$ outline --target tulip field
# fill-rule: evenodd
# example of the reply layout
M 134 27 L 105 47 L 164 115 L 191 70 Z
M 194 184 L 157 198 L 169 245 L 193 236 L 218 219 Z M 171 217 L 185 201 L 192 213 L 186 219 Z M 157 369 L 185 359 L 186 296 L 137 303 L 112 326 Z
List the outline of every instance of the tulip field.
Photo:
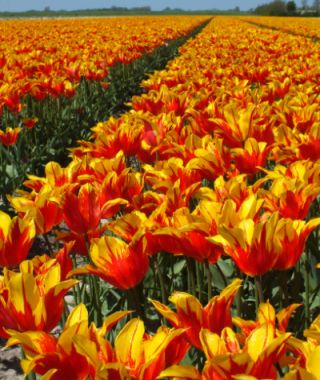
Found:
M 2 187 L 0 221 L 0 335 L 6 348 L 18 345 L 22 351 L 21 367 L 27 379 L 58 380 L 144 380 L 165 379 L 186 380 L 320 380 L 320 78 L 320 20 L 299 18 L 171 16 L 134 18 L 0 21 L 0 90 L 0 171 L 7 186 Z M 132 74 L 131 67 L 144 72 L 138 91 L 111 112 L 106 109 L 118 86 L 124 91 Z M 163 51 L 179 38 L 185 38 L 178 51 L 161 69 L 149 73 L 144 57 L 162 58 Z

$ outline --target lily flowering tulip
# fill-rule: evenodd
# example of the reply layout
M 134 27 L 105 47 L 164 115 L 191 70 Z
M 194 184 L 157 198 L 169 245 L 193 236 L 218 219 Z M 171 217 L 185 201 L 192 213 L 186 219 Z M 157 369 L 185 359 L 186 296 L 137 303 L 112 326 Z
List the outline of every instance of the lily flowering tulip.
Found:
M 71 287 L 78 283 L 74 279 L 61 281 L 61 272 L 60 265 L 51 261 L 45 262 L 34 274 L 34 267 L 31 261 L 24 261 L 20 266 L 20 272 L 15 272 L 5 269 L 3 279 L 0 278 L 0 336 L 9 337 L 5 329 L 13 329 L 18 331 L 39 330 L 50 331 L 56 326 L 60 319 L 64 306 L 64 297 Z
M 258 308 L 257 317 L 256 321 L 249 320 L 245 320 L 237 316 L 232 318 L 233 324 L 240 328 L 243 335 L 249 336 L 252 331 L 258 327 L 266 323 L 270 324 L 273 328 L 277 328 L 281 333 L 286 332 L 289 321 L 292 314 L 302 304 L 292 304 L 276 313 L 272 305 L 268 302 L 264 303 L 261 303 Z
M 273 143 L 274 138 L 272 132 L 272 123 L 264 117 L 262 111 L 268 111 L 260 109 L 254 105 L 250 105 L 244 109 L 239 109 L 235 102 L 227 104 L 224 108 L 224 114 L 218 118 L 210 119 L 217 125 L 216 130 L 219 136 L 223 138 L 225 144 L 232 148 L 236 148 L 241 147 L 241 145 L 248 137 L 253 137 L 258 141 L 264 141 L 270 144 Z
M 250 276 L 255 276 L 264 274 L 272 269 L 285 270 L 294 266 L 299 259 L 303 251 L 306 240 L 311 231 L 320 224 L 320 218 L 313 219 L 306 223 L 300 220 L 295 220 L 280 218 L 278 213 L 274 213 L 264 220 L 255 221 L 252 219 L 244 219 L 237 225 L 233 227 L 222 226 L 218 229 L 219 235 L 207 239 L 213 243 L 222 246 L 227 254 L 231 257 L 242 272 Z
M 153 337 L 145 333 L 144 323 L 140 320 L 136 318 L 126 324 L 116 337 L 114 345 L 117 361 L 127 368 L 132 379 L 147 380 L 152 379 L 156 379 L 162 370 L 181 361 L 189 348 L 189 344 L 183 339 L 182 335 L 184 331 L 183 329 L 169 329 L 165 327 L 160 328 Z
M 70 170 L 70 166 L 74 166 L 74 162 L 72 161 L 73 165 L 69 164 L 70 165 L 66 168 L 61 167 L 57 162 L 50 161 L 52 162 L 47 163 L 45 167 L 45 177 L 40 177 L 33 175 L 28 175 L 28 180 L 24 181 L 24 186 L 37 192 L 40 192 L 43 186 L 47 185 L 53 189 L 62 187 L 72 180 L 72 170 Z
M 290 334 L 282 334 L 277 337 L 274 333 L 274 329 L 266 324 L 254 330 L 246 340 L 243 348 L 241 350 L 235 334 L 230 330 L 224 329 L 222 337 L 207 330 L 202 330 L 200 335 L 203 349 L 207 358 L 205 365 L 201 373 L 195 368 L 191 366 L 173 366 L 161 372 L 159 378 L 171 378 L 185 380 L 208 380 L 212 379 L 219 380 L 240 379 L 247 380 L 260 379 L 277 380 L 277 373 L 275 365 L 284 353 Z
M 280 220 L 277 230 L 276 240 L 275 244 L 277 249 L 279 253 L 278 259 L 274 265 L 274 269 L 281 270 L 286 270 L 292 268 L 297 262 L 299 260 L 304 249 L 305 244 L 308 237 L 311 232 L 320 225 L 320 218 L 314 218 L 307 222 L 300 220 L 294 220 L 288 219 Z M 287 252 L 291 252 L 290 256 Z
M 63 281 L 67 279 L 67 274 L 71 271 L 73 267 L 73 263 L 70 254 L 73 249 L 75 241 L 71 242 L 67 243 L 57 252 L 53 252 L 53 258 L 45 254 L 35 256 L 30 262 L 32 263 L 35 276 L 36 275 L 46 273 L 50 268 L 54 266 L 58 263 L 60 265 L 60 269 L 61 273 L 60 280 Z
M 231 150 L 233 157 L 235 161 L 235 165 L 237 169 L 240 173 L 244 173 L 252 175 L 260 171 L 259 167 L 264 167 L 266 163 L 267 157 L 269 153 L 272 148 L 272 145 L 269 145 L 265 142 L 259 142 L 254 138 L 251 137 L 245 140 L 244 147 L 242 148 L 235 148 Z
M 304 369 L 298 365 L 296 369 L 291 370 L 289 373 L 284 376 L 283 380 L 318 380 L 320 377 L 320 369 L 319 365 L 320 357 L 320 346 L 318 346 L 308 354 L 306 361 L 306 365 Z
M 278 195 L 275 194 L 271 188 L 269 191 L 264 191 L 259 193 L 265 198 L 265 206 L 266 210 L 273 212 L 278 211 L 281 216 L 286 218 L 297 219 L 304 219 L 307 217 L 311 203 L 317 196 L 319 192 L 319 188 L 316 188 L 312 185 L 305 185 L 301 184 L 300 186 L 296 185 L 295 189 L 289 189 L 282 192 Z
M 119 364 L 115 363 L 115 353 L 110 343 L 104 337 L 114 324 L 128 314 L 128 312 L 117 312 L 107 317 L 104 322 L 101 328 L 96 328 L 94 324 L 88 325 L 88 313 L 84 305 L 80 304 L 73 309 L 68 318 L 61 334 L 58 338 L 43 331 L 29 331 L 21 333 L 13 330 L 8 331 L 10 338 L 7 343 L 7 347 L 17 344 L 21 345 L 24 351 L 26 358 L 22 360 L 21 364 L 25 374 L 27 375 L 32 371 L 52 380 L 70 379 L 75 380 L 98 379 L 102 379 L 95 376 L 98 372 L 112 365 L 110 369 L 120 373 L 126 370 Z
M 15 128 L 7 127 L 5 131 L 0 130 L 0 140 L 4 146 L 11 146 L 15 144 L 22 129 L 19 127 Z
M 127 157 L 136 155 L 140 148 L 142 137 L 142 133 L 144 126 L 143 122 L 137 118 L 130 117 L 126 121 L 126 122 L 121 125 L 117 130 L 115 134 L 113 144 L 113 148 L 115 152 L 122 150 Z
M 201 176 L 193 170 L 189 170 L 184 167 L 183 160 L 176 157 L 172 157 L 167 160 L 158 162 L 156 164 L 154 167 L 150 165 L 144 165 L 145 175 L 145 181 L 153 187 L 153 189 L 165 192 L 168 189 L 179 179 L 180 181 L 180 187 L 181 191 L 183 191 L 192 185 L 196 183 L 201 181 Z
M 267 324 L 264 324 L 253 331 L 246 340 L 243 351 L 235 354 L 218 356 L 212 358 L 208 362 L 204 369 L 204 373 L 209 377 L 220 374 L 221 378 L 227 380 L 231 378 L 235 375 L 247 375 L 255 377 L 259 379 L 277 379 L 277 373 L 275 365 L 284 354 L 287 342 L 291 335 L 290 333 L 282 334 L 277 337 L 274 332 L 274 329 Z
M 201 349 L 201 344 L 199 336 L 200 331 L 203 327 L 218 334 L 226 327 L 231 327 L 232 323 L 231 318 L 231 306 L 237 291 L 241 285 L 241 280 L 236 279 L 218 295 L 212 298 L 204 308 L 196 297 L 184 292 L 174 292 L 169 299 L 176 307 L 176 312 L 172 311 L 169 307 L 155 300 L 150 300 L 158 312 L 171 323 L 174 327 L 186 329 L 185 334 L 188 341 L 194 346 Z
M 24 127 L 29 128 L 27 129 L 31 129 L 35 127 L 35 126 L 38 122 L 38 118 L 30 118 L 28 119 L 24 119 L 23 122 Z
M 199 174 L 203 177 L 209 180 L 214 180 L 218 177 L 225 174 L 230 168 L 231 162 L 231 155 L 229 150 L 226 145 L 224 145 L 222 139 L 215 139 L 207 144 L 206 148 L 200 149 L 196 149 L 194 153 L 196 158 L 191 159 L 186 166 L 186 169 L 191 170 Z
M 25 197 L 23 195 L 16 197 L 7 196 L 10 202 L 16 211 L 23 215 L 27 215 L 34 220 L 37 234 L 43 234 L 50 231 L 55 226 L 59 224 L 62 220 L 62 212 L 59 205 L 59 197 L 56 197 L 53 190 L 48 185 L 44 185 L 37 195 L 35 192 L 29 193 L 25 193 Z
M 243 201 L 248 197 L 252 190 L 252 188 L 249 188 L 246 182 L 246 175 L 243 174 L 232 177 L 226 182 L 223 176 L 221 176 L 216 179 L 214 183 L 214 191 L 216 195 L 216 200 L 222 202 L 228 199 L 232 199 L 236 204 L 238 209 Z
M 130 208 L 130 201 L 141 193 L 144 185 L 142 175 L 137 172 L 133 172 L 129 169 L 125 169 L 118 175 L 114 170 L 107 174 L 101 186 L 98 185 L 97 191 L 99 195 L 103 218 L 110 218 L 120 210 L 120 206 L 122 205 Z
M 199 210 L 199 215 L 191 214 L 188 208 L 184 207 L 177 209 L 172 218 L 171 225 L 163 228 L 159 228 L 152 232 L 146 234 L 148 242 L 154 252 L 158 252 L 162 250 L 174 254 L 183 255 L 191 257 L 200 262 L 203 262 L 207 260 L 211 263 L 215 263 L 220 257 L 222 253 L 221 248 L 213 245 L 210 248 L 210 243 L 206 238 L 217 232 L 217 227 L 221 205 L 216 202 L 210 202 L 207 212 L 206 218 L 201 215 Z
M 307 339 L 307 341 L 301 340 L 292 336 L 288 342 L 288 350 L 294 355 L 289 358 L 291 359 L 289 363 L 292 370 L 283 378 L 286 380 L 317 380 L 320 375 L 319 369 L 320 351 L 320 316 L 318 316 L 312 323 L 309 328 L 304 331 L 304 335 Z
M 310 134 L 306 135 L 303 136 L 303 140 L 299 145 L 298 147 L 299 151 L 299 159 L 306 160 L 316 161 L 319 160 L 320 156 L 319 152 L 320 148 L 320 131 L 319 127 L 315 128 L 312 128 Z
M 87 184 L 80 187 L 78 194 L 76 194 L 73 188 L 70 188 L 65 195 L 63 207 L 63 218 L 65 222 L 70 229 L 78 234 L 87 234 L 87 233 L 95 230 L 99 225 L 101 218 L 101 209 L 99 199 L 97 193 L 91 184 Z
M 170 253 L 191 257 L 200 262 L 208 261 L 210 263 L 215 263 L 220 257 L 222 253 L 221 249 L 210 244 L 206 238 L 210 235 L 208 232 L 209 226 L 205 223 L 193 223 L 195 224 L 190 224 L 184 227 L 178 228 L 169 227 L 156 230 L 152 235 L 153 236 L 148 235 L 151 246 L 159 248 L 156 251 L 164 250 Z
M 25 260 L 31 247 L 36 231 L 34 221 L 28 217 L 14 217 L 11 219 L 9 215 L 1 211 L 0 212 L 0 261 L 0 266 L 7 267 L 18 265 L 24 260 Z
M 292 165 L 292 170 L 298 171 L 301 173 L 293 173 L 302 177 L 300 178 L 296 176 L 292 177 L 289 170 L 285 173 L 273 172 L 267 172 L 268 174 L 261 180 L 257 182 L 257 185 L 264 183 L 268 180 L 273 180 L 272 184 L 268 190 L 260 189 L 258 194 L 265 199 L 264 208 L 269 212 L 278 211 L 281 217 L 296 219 L 304 219 L 307 217 L 309 210 L 311 204 L 320 192 L 320 186 L 316 183 L 309 183 L 308 179 L 309 173 L 304 173 L 307 169 L 302 165 Z
M 70 275 L 89 274 L 93 274 L 98 276 L 105 281 L 120 289 L 126 290 L 135 287 L 144 277 L 149 267 L 149 260 L 145 249 L 145 245 L 142 239 L 138 238 L 129 244 L 117 238 L 108 236 L 104 236 L 99 239 L 91 239 L 90 256 L 92 263 L 81 268 L 77 268 L 70 273 Z

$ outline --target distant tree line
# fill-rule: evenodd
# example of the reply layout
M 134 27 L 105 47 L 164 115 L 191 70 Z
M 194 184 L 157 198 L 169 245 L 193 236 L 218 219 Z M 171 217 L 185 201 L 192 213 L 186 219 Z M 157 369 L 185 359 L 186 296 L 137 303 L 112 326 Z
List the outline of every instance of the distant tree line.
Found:
M 152 11 L 150 6 L 133 7 L 131 8 L 115 6 L 112 6 L 110 11 L 119 12 L 139 12 L 147 13 Z
M 267 3 L 257 6 L 253 12 L 254 13 L 259 15 L 274 16 L 320 16 L 320 0 L 314 0 L 312 6 L 309 6 L 307 0 L 302 0 L 302 4 L 301 8 L 298 8 L 294 0 L 290 0 L 286 2 L 282 0 L 274 0 L 271 2 Z

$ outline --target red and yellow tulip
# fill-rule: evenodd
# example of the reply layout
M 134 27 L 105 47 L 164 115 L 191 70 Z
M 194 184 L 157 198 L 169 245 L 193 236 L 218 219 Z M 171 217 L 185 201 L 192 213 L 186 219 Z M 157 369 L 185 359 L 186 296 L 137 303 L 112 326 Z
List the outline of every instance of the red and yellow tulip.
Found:
M 117 238 L 108 236 L 104 236 L 99 239 L 92 239 L 90 249 L 90 258 L 93 263 L 81 268 L 78 268 L 71 272 L 72 275 L 87 274 L 94 274 L 118 288 L 125 290 L 135 287 L 140 281 L 142 281 L 149 267 L 149 260 L 147 254 L 145 245 L 142 239 L 138 236 L 136 240 L 128 244 Z
M 185 336 L 192 345 L 201 349 L 201 345 L 199 335 L 201 329 L 206 328 L 213 332 L 220 334 L 223 328 L 232 326 L 230 310 L 231 306 L 237 291 L 241 285 L 241 280 L 236 279 L 218 295 L 212 298 L 204 308 L 197 298 L 187 293 L 181 292 L 175 292 L 168 298 L 176 307 L 176 312 L 173 311 L 168 307 L 155 300 L 150 300 L 159 313 L 165 317 L 174 327 L 186 329 Z
M 24 260 L 26 259 L 36 233 L 34 222 L 30 217 L 23 217 L 23 218 L 16 216 L 11 219 L 9 215 L 1 211 L 0 212 L 0 219 L 1 223 L 0 232 L 0 266 L 5 267 L 12 267 L 20 264 Z
M 58 323 L 61 317 L 64 307 L 64 297 L 71 287 L 78 282 L 75 280 L 62 280 L 61 273 L 60 264 L 54 260 L 50 260 L 45 262 L 36 269 L 31 261 L 25 261 L 20 264 L 20 272 L 15 272 L 5 269 L 3 277 L 0 279 L 1 283 L 0 301 L 0 317 L 1 325 L 0 334 L 4 337 L 8 337 L 7 329 L 13 329 L 21 332 L 30 330 L 43 331 L 51 331 Z

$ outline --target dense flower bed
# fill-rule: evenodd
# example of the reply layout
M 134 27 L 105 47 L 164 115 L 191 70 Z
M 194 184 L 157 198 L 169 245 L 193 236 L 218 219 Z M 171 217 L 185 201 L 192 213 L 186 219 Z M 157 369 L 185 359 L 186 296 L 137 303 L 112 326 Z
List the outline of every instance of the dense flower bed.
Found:
M 50 96 L 72 96 L 81 78 L 92 80 L 101 80 L 108 76 L 108 68 L 118 62 L 128 63 L 145 53 L 152 51 L 154 48 L 189 32 L 206 19 L 204 17 L 145 17 L 73 19 L 43 20 L 1 20 L 0 25 L 1 36 L 0 57 L 0 116 L 4 106 L 13 112 L 19 111 L 23 106 L 21 99 L 27 95 L 40 99 Z
M 11 218 L 2 212 L 0 264 L 5 273 L 0 281 L 0 334 L 8 340 L 8 345 L 21 344 L 25 354 L 22 366 L 26 374 L 33 371 L 49 379 L 148 379 L 164 378 L 187 379 L 318 379 L 320 375 L 318 363 L 320 354 L 318 276 L 315 266 L 319 260 L 318 228 L 320 224 L 318 196 L 320 191 L 318 69 L 315 61 L 320 49 L 310 39 L 255 27 L 237 19 L 220 17 L 214 19 L 198 36 L 180 48 L 181 56 L 170 62 L 166 70 L 157 72 L 142 84 L 147 93 L 132 98 L 130 111 L 94 126 L 91 141 L 81 141 L 72 151 L 72 160 L 65 168 L 54 162 L 47 163 L 44 177 L 30 176 L 24 185 L 29 189 L 9 198 L 18 216 Z M 47 254 L 26 260 L 32 241 L 42 234 L 47 242 Z M 125 324 L 119 321 L 133 313 L 125 310 L 134 310 L 140 318 L 132 318 Z M 58 337 L 51 332 L 60 319 L 63 328 Z M 73 294 L 74 302 L 63 303 L 66 294 Z M 122 327 L 112 334 L 108 331 L 118 322 Z M 160 316 L 171 326 L 160 325 Z
M 298 35 L 309 37 L 316 39 L 320 38 L 320 23 L 318 18 L 314 17 L 310 18 L 284 17 L 276 17 L 278 18 L 270 17 L 262 17 L 257 16 L 253 17 L 245 17 L 241 18 L 242 20 L 259 24 L 270 28 L 277 29 Z

